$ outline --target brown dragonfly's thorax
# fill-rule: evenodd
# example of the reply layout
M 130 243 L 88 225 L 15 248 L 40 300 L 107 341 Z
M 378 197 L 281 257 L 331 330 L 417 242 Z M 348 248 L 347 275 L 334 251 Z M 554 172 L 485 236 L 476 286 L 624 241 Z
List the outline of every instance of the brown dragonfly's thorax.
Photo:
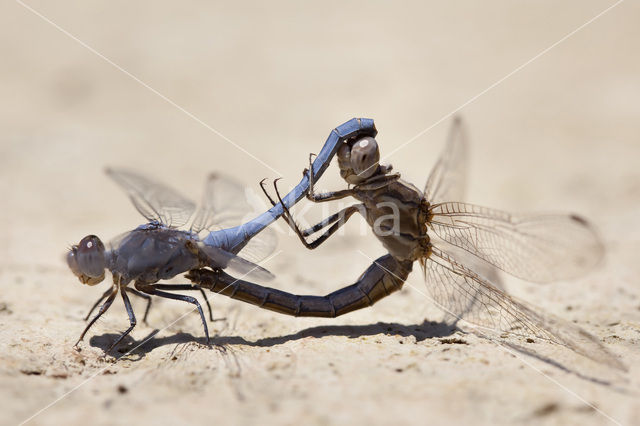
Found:
M 365 206 L 364 216 L 367 222 L 373 229 L 374 233 L 391 255 L 398 259 L 405 260 L 416 260 L 423 255 L 428 237 L 426 233 L 426 219 L 428 203 L 425 203 L 422 192 L 411 184 L 399 179 L 387 184 L 383 187 L 374 189 L 360 189 L 356 187 L 356 196 Z

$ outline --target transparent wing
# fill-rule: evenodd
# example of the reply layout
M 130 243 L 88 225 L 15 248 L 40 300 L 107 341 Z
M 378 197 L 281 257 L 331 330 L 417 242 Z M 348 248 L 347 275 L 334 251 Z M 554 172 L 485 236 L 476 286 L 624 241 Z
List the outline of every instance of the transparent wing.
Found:
M 264 268 L 241 257 L 228 252 L 218 247 L 214 247 L 202 244 L 201 248 L 209 258 L 211 263 L 209 266 L 213 268 L 220 268 L 232 271 L 239 275 L 236 279 L 255 279 L 267 281 L 273 279 L 274 275 Z
M 114 237 L 108 242 L 108 246 L 110 250 L 118 249 L 121 244 L 125 239 L 131 235 L 132 231 L 128 231 L 123 233 L 122 233 Z
M 207 180 L 201 205 L 192 224 L 192 231 L 198 233 L 203 230 L 225 229 L 241 224 L 254 217 L 265 209 L 265 205 L 258 196 L 254 196 L 240 183 L 232 179 L 213 172 Z M 275 232 L 271 229 L 267 228 L 251 239 L 239 254 L 244 258 L 253 262 L 261 261 L 274 251 L 277 245 L 277 238 Z
M 505 286 L 503 280 L 502 273 L 499 269 L 478 257 L 471 254 L 467 251 L 451 244 L 441 239 L 436 236 L 432 236 L 431 241 L 432 244 L 448 254 L 452 258 L 461 264 L 472 270 L 482 278 L 490 282 L 495 287 L 501 290 L 505 291 Z
M 213 173 L 208 176 L 201 204 L 193 222 L 192 229 L 196 233 L 202 230 L 207 230 L 217 227 L 221 228 L 234 226 L 244 216 L 252 211 L 251 207 L 246 199 L 244 187 L 240 183 L 216 173 Z
M 186 224 L 192 215 L 195 209 L 195 204 L 174 190 L 160 183 L 151 180 L 134 172 L 121 169 L 107 169 L 105 173 L 127 192 L 137 210 L 149 221 L 157 221 L 171 228 L 176 228 Z
M 575 325 L 554 316 L 536 311 L 499 290 L 470 270 L 463 266 L 448 255 L 434 246 L 428 257 L 421 259 L 428 291 L 435 302 L 450 314 L 475 325 L 494 331 L 528 337 L 534 337 L 559 344 L 595 361 L 623 370 L 626 368 L 598 342 L 596 338 Z
M 277 244 L 277 237 L 275 232 L 273 229 L 267 228 L 262 231 L 251 239 L 239 253 L 240 256 L 252 262 L 257 263 L 263 260 L 275 251 Z
M 473 271 L 481 278 L 489 282 L 495 287 L 501 291 L 505 291 L 505 287 L 503 281 L 500 270 L 487 262 L 458 247 L 444 241 L 436 236 L 431 236 L 431 243 L 445 252 L 458 263 L 464 265 L 469 269 Z M 460 318 L 447 313 L 443 319 L 446 323 L 455 326 Z M 464 309 L 471 310 L 473 307 L 474 301 L 478 298 L 468 297 L 470 305 Z M 458 314 L 462 315 L 464 311 L 461 310 Z
M 432 203 L 447 201 L 463 201 L 465 192 L 467 164 L 467 137 L 465 125 L 460 117 L 455 117 L 449 133 L 445 148 L 433 169 L 424 188 L 424 193 L 426 200 Z
M 461 248 L 512 275 L 532 282 L 548 282 L 556 280 L 573 278 L 582 275 L 600 261 L 604 253 L 603 245 L 590 225 L 583 218 L 573 215 L 518 215 L 465 203 L 448 202 L 434 205 L 430 209 L 431 217 L 427 223 L 436 235 L 447 242 Z

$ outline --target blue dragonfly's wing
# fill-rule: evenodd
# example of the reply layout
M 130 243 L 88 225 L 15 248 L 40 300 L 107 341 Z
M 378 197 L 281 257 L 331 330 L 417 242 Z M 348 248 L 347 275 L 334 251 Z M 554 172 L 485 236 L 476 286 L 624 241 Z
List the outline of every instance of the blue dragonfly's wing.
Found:
M 423 192 L 427 202 L 434 203 L 450 201 L 460 201 L 464 200 L 466 181 L 468 149 L 467 134 L 465 125 L 460 117 L 455 117 L 447 138 L 446 145 L 431 173 L 429 177 Z
M 255 279 L 265 281 L 273 280 L 274 275 L 266 269 L 237 255 L 228 252 L 220 248 L 207 245 L 202 242 L 201 249 L 207 256 L 211 262 L 210 268 L 220 268 L 232 271 L 236 273 L 239 280 Z
M 183 196 L 173 189 L 158 182 L 152 180 L 132 171 L 121 169 L 110 169 L 106 170 L 107 175 L 113 179 L 116 183 L 126 191 L 137 210 L 149 221 L 156 221 L 171 228 L 177 228 L 187 223 L 195 210 L 195 203 Z
M 193 222 L 191 229 L 194 233 L 219 227 L 224 228 L 232 226 L 241 222 L 244 216 L 248 216 L 254 212 L 254 208 L 250 204 L 247 198 L 244 186 L 238 182 L 230 178 L 217 173 L 211 173 L 207 178 L 201 203 Z
M 201 205 L 195 216 L 191 229 L 193 233 L 230 228 L 245 223 L 265 209 L 265 203 L 257 194 L 231 178 L 215 173 L 211 173 L 207 180 Z M 277 243 L 277 238 L 274 231 L 268 228 L 251 238 L 238 254 L 246 260 L 256 263 L 264 259 L 275 250 Z
M 109 240 L 108 244 L 107 244 L 110 250 L 117 250 L 118 248 L 125 239 L 131 235 L 132 231 L 127 231 L 116 236 Z

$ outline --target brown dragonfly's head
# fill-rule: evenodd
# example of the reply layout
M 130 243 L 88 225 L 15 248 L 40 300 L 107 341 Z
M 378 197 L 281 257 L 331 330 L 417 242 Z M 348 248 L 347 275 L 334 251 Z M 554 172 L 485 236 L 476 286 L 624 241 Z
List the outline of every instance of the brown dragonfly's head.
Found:
M 350 141 L 345 141 L 338 151 L 338 162 L 341 176 L 350 184 L 357 185 L 378 174 L 384 174 L 391 170 L 391 166 L 382 166 L 379 164 L 380 156 L 379 148 L 376 140 L 372 137 L 368 136 Z
M 106 264 L 105 247 L 101 240 L 96 235 L 90 235 L 83 238 L 79 244 L 72 246 L 66 256 L 67 263 L 72 272 L 76 275 L 83 284 L 94 285 L 99 283 L 104 280 Z

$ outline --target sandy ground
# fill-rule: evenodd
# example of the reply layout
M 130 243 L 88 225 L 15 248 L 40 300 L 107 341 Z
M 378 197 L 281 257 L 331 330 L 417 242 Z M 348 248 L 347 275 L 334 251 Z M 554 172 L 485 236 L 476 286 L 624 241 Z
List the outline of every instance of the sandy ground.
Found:
M 519 70 L 525 63 L 614 3 L 609 1 L 455 3 L 451 4 L 322 2 L 312 6 L 283 2 L 248 5 L 190 3 L 60 2 L 27 1 L 35 13 L 19 3 L 4 1 L 0 7 L 0 106 L 0 192 L 0 424 L 60 424 L 293 423 L 320 424 L 517 424 L 638 424 L 640 417 L 640 291 L 639 287 L 640 211 L 640 101 L 640 9 L 637 3 L 625 1 Z M 297 182 L 309 152 L 319 150 L 331 128 L 354 116 L 375 118 L 382 151 L 406 179 L 421 187 L 443 143 L 449 120 L 433 125 L 460 105 L 471 130 L 470 202 L 513 210 L 573 210 L 595 221 L 608 248 L 605 264 L 580 280 L 541 286 L 504 278 L 509 292 L 587 329 L 630 368 L 628 373 L 617 375 L 540 341 L 527 348 L 554 356 L 565 368 L 441 323 L 442 315 L 424 296 L 421 274 L 411 274 L 404 291 L 368 309 L 333 320 L 293 319 L 220 297 L 213 297 L 215 315 L 227 319 L 210 324 L 216 346 L 205 348 L 199 318 L 182 303 L 156 300 L 147 325 L 140 323 L 123 347 L 128 350 L 159 329 L 159 333 L 132 353 L 116 360 L 102 357 L 103 351 L 129 323 L 119 300 L 76 351 L 72 347 L 84 326 L 83 315 L 107 286 L 82 287 L 62 262 L 66 248 L 91 232 L 108 239 L 141 223 L 141 217 L 102 172 L 106 165 L 132 167 L 171 184 L 198 199 L 205 176 L 214 169 L 232 175 L 254 190 L 260 178 L 282 176 L 284 185 Z M 280 228 L 279 254 L 265 265 L 277 275 L 274 286 L 299 293 L 324 294 L 353 281 L 383 249 L 354 219 L 344 233 L 313 252 L 303 250 L 295 238 Z M 319 185 L 324 188 L 343 188 L 334 165 Z M 325 211 L 317 207 L 308 217 L 320 218 Z M 134 308 L 140 317 L 144 305 L 136 299 Z M 426 132 L 394 153 L 396 149 L 427 128 Z

